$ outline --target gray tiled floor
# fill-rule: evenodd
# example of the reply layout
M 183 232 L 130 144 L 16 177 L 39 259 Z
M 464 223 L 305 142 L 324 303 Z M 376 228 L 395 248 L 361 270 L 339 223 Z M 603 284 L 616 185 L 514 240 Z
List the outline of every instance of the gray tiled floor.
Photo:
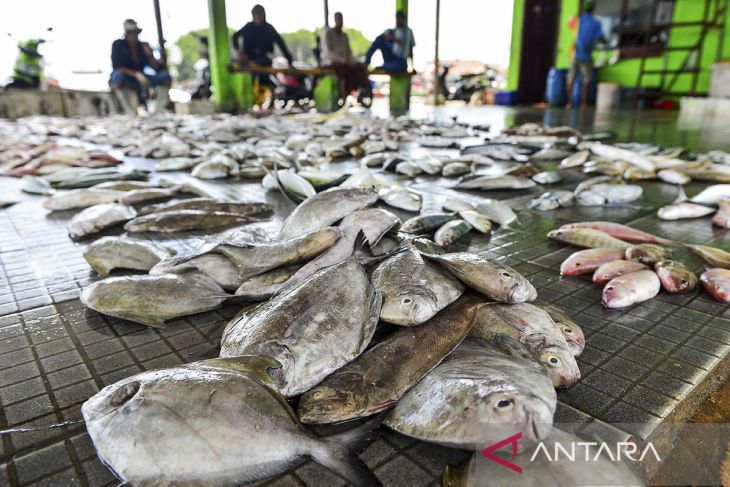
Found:
M 176 320 L 163 329 L 151 329 L 86 310 L 76 298 L 80 289 L 97 278 L 80 255 L 84 244 L 71 242 L 65 234 L 69 211 L 46 215 L 39 198 L 32 198 L 0 213 L 0 429 L 40 427 L 80 419 L 79 405 L 104 386 L 135 373 L 216 356 L 223 326 L 238 310 L 235 306 Z M 520 210 L 521 230 L 495 233 L 491 238 L 472 236 L 457 244 L 457 251 L 469 248 L 514 266 L 538 287 L 540 298 L 563 306 L 585 330 L 588 347 L 578 359 L 584 377 L 576 386 L 560 392 L 559 420 L 576 422 L 596 419 L 609 422 L 646 424 L 637 434 L 647 435 L 652 425 L 667 417 L 696 385 L 707 378 L 730 349 L 730 307 L 718 303 L 700 291 L 678 296 L 662 294 L 650 301 L 624 310 L 605 310 L 600 305 L 600 289 L 585 278 L 561 279 L 556 268 L 574 249 L 546 240 L 546 231 L 569 221 L 600 219 L 628 222 L 640 229 L 684 241 L 728 247 L 728 233 L 711 227 L 708 218 L 686 222 L 657 222 L 650 207 L 672 200 L 674 193 L 663 186 L 649 182 L 643 208 L 584 208 L 539 214 Z M 97 485 L 115 484 L 114 478 L 97 458 L 81 423 L 69 427 L 1 436 L 0 441 L 0 484 Z M 460 463 L 468 453 L 421 443 L 387 431 L 361 455 L 387 485 L 438 485 L 444 465 Z M 323 468 L 310 463 L 272 482 L 278 485 L 342 485 L 341 480 Z M 429 191 L 426 204 L 436 204 L 439 197 L 453 193 L 442 183 L 419 179 L 416 186 Z M 236 185 L 225 190 L 263 196 L 258 185 Z M 674 255 L 699 271 L 703 266 L 699 260 L 679 249 Z M 162 242 L 180 249 L 195 243 L 187 236 Z M 512 197 L 515 208 L 523 208 L 528 197 L 505 193 L 495 197 Z M 292 207 L 271 194 L 280 216 Z M 17 185 L 17 181 L 2 180 L 0 185 Z M 478 199 L 477 192 L 465 196 Z M 143 235 L 160 241 L 159 236 Z

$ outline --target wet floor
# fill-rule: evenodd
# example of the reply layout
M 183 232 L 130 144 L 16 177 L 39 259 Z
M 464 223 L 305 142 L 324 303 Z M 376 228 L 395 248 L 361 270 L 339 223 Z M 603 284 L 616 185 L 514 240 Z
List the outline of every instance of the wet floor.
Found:
M 519 213 L 520 224 L 515 231 L 496 231 L 490 238 L 473 234 L 456 244 L 455 249 L 479 252 L 516 268 L 536 285 L 540 298 L 563 306 L 585 331 L 587 347 L 578 360 L 584 378 L 576 385 L 559 393 L 560 402 L 556 422 L 592 424 L 621 423 L 625 435 L 649 437 L 657 424 L 667 419 L 689 419 L 693 411 L 682 411 L 718 375 L 730 352 L 730 309 L 700 291 L 672 296 L 662 293 L 653 300 L 622 310 L 606 310 L 600 306 L 600 289 L 585 278 L 559 278 L 558 266 L 574 249 L 546 240 L 546 232 L 564 223 L 582 220 L 612 220 L 680 241 L 730 248 L 729 231 L 713 228 L 708 218 L 679 222 L 658 221 L 654 209 L 675 199 L 676 187 L 656 182 L 642 183 L 646 196 L 632 208 L 574 208 L 541 213 L 525 209 L 526 202 L 543 191 L 539 188 L 520 192 L 457 192 L 450 189 L 451 181 L 420 176 L 413 184 L 425 192 L 424 209 L 437 208 L 445 196 L 458 196 L 475 202 L 485 197 L 504 199 Z M 102 387 L 138 372 L 216 356 L 223 327 L 239 308 L 234 306 L 175 320 L 163 329 L 152 329 L 86 310 L 77 299 L 79 289 L 98 279 L 80 255 L 86 242 L 72 243 L 65 234 L 70 212 L 46 213 L 39 197 L 32 197 L 0 213 L 0 429 L 40 427 L 80 419 L 79 405 Z M 584 130 L 615 130 L 620 140 L 634 140 L 699 150 L 730 148 L 726 127 L 702 131 L 678 124 L 676 112 L 621 112 L 602 114 L 529 109 L 444 107 L 435 111 L 415 103 L 413 114 L 439 117 L 456 116 L 461 120 L 500 127 L 530 121 L 560 125 L 575 122 Z M 115 485 L 115 479 L 97 457 L 81 423 L 63 428 L 2 436 L 0 444 L 0 485 Z M 418 442 L 387 431 L 362 456 L 385 485 L 402 486 L 438 485 L 444 465 L 463 461 L 469 453 Z M 342 485 L 340 479 L 316 464 L 308 463 L 293 472 L 268 482 L 276 485 Z M 225 195 L 261 196 L 276 206 L 276 220 L 285 216 L 294 206 L 277 194 L 265 194 L 257 182 L 228 182 L 216 186 Z M 200 244 L 200 234 L 184 234 L 173 238 L 141 234 L 183 252 Z M 700 261 L 683 250 L 673 255 L 697 271 L 703 267 Z M 0 179 L 0 186 L 9 193 L 17 189 L 19 180 Z M 561 186 L 572 187 L 582 176 L 575 173 Z M 691 184 L 686 190 L 692 195 L 700 186 Z M 108 230 L 105 235 L 121 234 L 120 228 Z M 725 142 L 707 146 L 707 139 Z M 132 161 L 136 166 L 150 165 L 145 161 Z

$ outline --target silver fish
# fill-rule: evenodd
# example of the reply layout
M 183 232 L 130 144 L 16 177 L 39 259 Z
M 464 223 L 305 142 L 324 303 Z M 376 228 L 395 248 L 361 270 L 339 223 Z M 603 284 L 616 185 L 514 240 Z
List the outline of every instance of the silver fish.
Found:
M 423 323 L 461 296 L 465 288 L 461 283 L 439 265 L 423 259 L 418 251 L 411 247 L 380 262 L 372 273 L 372 283 L 383 296 L 383 303 L 380 317 L 383 321 L 404 326 L 413 326 Z
M 504 334 L 517 340 L 524 345 L 537 360 L 544 364 L 554 387 L 558 388 L 574 384 L 580 377 L 580 371 L 574 357 L 574 347 L 568 344 L 564 334 L 546 311 L 529 303 L 517 304 L 490 304 L 480 308 L 469 335 L 488 340 L 492 340 L 499 334 Z
M 374 426 L 373 422 L 328 438 L 320 438 L 305 431 L 284 398 L 273 389 L 267 372 L 277 365 L 258 356 L 226 359 L 213 359 L 166 369 L 143 372 L 106 387 L 84 403 L 81 410 L 88 432 L 100 458 L 124 482 L 133 485 L 186 485 L 232 487 L 276 475 L 299 465 L 309 456 L 354 485 L 361 487 L 378 485 L 377 479 L 345 444 L 363 442 Z
M 465 201 L 455 198 L 447 198 L 444 202 L 442 206 L 443 209 L 448 212 L 455 212 L 475 210 L 474 205 Z
M 107 276 L 112 269 L 127 269 L 143 271 L 148 271 L 156 264 L 162 260 L 171 257 L 175 254 L 174 250 L 147 241 L 115 237 L 103 237 L 90 244 L 84 249 L 83 256 L 93 269 L 102 276 Z
M 378 200 L 378 192 L 371 188 L 334 188 L 322 192 L 308 198 L 298 206 L 284 221 L 279 238 L 288 239 L 328 226 L 340 220 L 349 213 L 358 209 L 373 205 Z
M 587 161 L 590 151 L 586 150 L 581 150 L 567 157 L 560 162 L 559 166 L 562 168 L 570 168 L 582 166 Z
M 240 297 L 249 301 L 265 301 L 280 292 L 283 285 L 290 278 L 299 270 L 301 266 L 297 264 L 278 268 L 252 277 L 242 282 L 235 292 L 235 295 Z
M 126 193 L 122 191 L 107 189 L 85 188 L 80 189 L 61 191 L 56 191 L 44 201 L 43 207 L 55 211 L 83 208 L 85 208 L 99 204 L 115 202 Z
M 420 215 L 407 220 L 401 225 L 400 230 L 402 232 L 416 234 L 427 233 L 440 227 L 444 224 L 457 218 L 454 214 L 439 213 L 434 213 L 432 214 Z
M 378 193 L 381 200 L 390 206 L 412 212 L 418 212 L 421 210 L 422 200 L 422 196 L 418 193 L 410 189 L 398 187 L 380 189 Z
M 448 222 L 441 226 L 434 234 L 434 241 L 439 245 L 446 248 L 453 244 L 471 231 L 472 226 L 463 219 L 456 219 Z
M 487 234 L 491 233 L 492 227 L 492 222 L 487 216 L 480 213 L 474 210 L 468 210 L 464 211 L 460 211 L 459 214 L 460 218 L 468 223 L 472 227 L 480 233 Z
M 221 287 L 211 278 L 199 272 L 192 271 L 181 274 L 149 275 L 111 277 L 94 283 L 82 290 L 80 300 L 86 306 L 100 313 L 125 319 L 153 327 L 162 327 L 165 320 L 216 309 L 229 297 Z
M 496 301 L 511 303 L 518 303 L 535 300 L 537 296 L 537 291 L 527 279 L 512 268 L 490 260 L 482 256 L 464 252 L 439 255 L 431 254 L 422 254 L 426 257 L 436 261 L 445 267 L 466 285 L 488 297 Z
M 69 236 L 74 239 L 80 238 L 103 230 L 109 227 L 128 221 L 136 216 L 135 209 L 129 206 L 116 203 L 105 203 L 89 207 L 74 216 L 71 220 L 68 225 Z
M 572 206 L 574 198 L 573 193 L 569 191 L 552 191 L 544 193 L 538 197 L 529 201 L 527 207 L 533 209 L 540 211 L 548 211 L 563 207 Z
M 231 321 L 223 332 L 220 357 L 231 357 L 247 355 L 265 355 L 277 361 L 283 366 L 273 377 L 280 391 L 287 396 L 294 396 L 307 391 L 327 376 L 361 354 L 372 338 L 380 313 L 382 295 L 371 285 L 363 267 L 351 259 L 314 274 L 298 287 L 279 295 Z
M 518 222 L 518 216 L 507 204 L 501 201 L 489 198 L 484 200 L 476 206 L 477 211 L 487 216 L 491 220 L 504 228 L 511 226 L 513 223 Z
M 423 172 L 420 166 L 413 162 L 409 161 L 403 161 L 398 163 L 395 169 L 397 173 L 405 175 L 409 177 L 414 177 L 419 175 Z
M 558 172 L 554 171 L 545 171 L 539 173 L 532 176 L 532 180 L 540 184 L 546 185 L 549 184 L 554 184 L 562 180 L 562 176 Z
M 442 168 L 441 174 L 445 177 L 456 177 L 464 175 L 471 172 L 470 165 L 464 162 L 455 161 L 453 162 L 447 162 Z
M 686 202 L 676 204 L 668 205 L 661 208 L 657 211 L 657 215 L 660 219 L 667 220 L 673 220 L 699 218 L 714 213 L 715 209 L 710 207 L 694 203 Z
M 441 363 L 401 398 L 384 423 L 399 433 L 418 439 L 460 449 L 481 448 L 501 440 L 517 431 L 523 431 L 526 444 L 538 443 L 550 433 L 557 397 L 543 366 L 522 354 L 500 350 L 480 340 L 468 338 Z
M 730 199 L 730 184 L 718 184 L 709 186 L 704 189 L 698 194 L 689 199 L 691 202 L 705 205 L 716 206 L 721 199 Z
M 472 179 L 464 180 L 455 185 L 454 188 L 463 189 L 495 190 L 506 189 L 525 189 L 533 187 L 537 185 L 534 181 L 528 178 L 513 176 L 479 176 Z

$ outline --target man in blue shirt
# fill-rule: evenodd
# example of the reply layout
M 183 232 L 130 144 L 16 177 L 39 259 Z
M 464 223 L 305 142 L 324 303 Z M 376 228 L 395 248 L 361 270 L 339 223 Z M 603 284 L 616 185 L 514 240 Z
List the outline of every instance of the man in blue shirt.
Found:
M 389 29 L 376 38 L 366 53 L 365 64 L 369 65 L 372 57 L 376 51 L 380 50 L 382 54 L 384 62 L 382 68 L 387 71 L 398 72 L 406 72 L 408 68 L 407 59 L 412 59 L 415 42 L 412 30 L 406 24 L 406 17 L 403 11 L 396 12 L 396 27 L 393 29 Z
M 156 111 L 163 111 L 169 101 L 169 88 L 171 84 L 171 78 L 154 56 L 149 43 L 139 41 L 139 34 L 142 30 L 133 19 L 126 19 L 123 24 L 125 34 L 123 38 L 113 41 L 111 55 L 113 71 L 110 79 L 110 83 L 124 111 L 131 114 L 136 113 L 136 98 L 140 92 L 144 96 L 150 86 L 157 87 Z
M 583 74 L 583 80 L 581 103 L 583 106 L 587 106 L 587 97 L 589 87 L 592 81 L 593 71 L 592 53 L 597 42 L 606 43 L 600 22 L 593 16 L 594 2 L 590 0 L 586 0 L 583 13 L 578 20 L 578 32 L 575 47 L 575 56 L 568 74 L 568 107 L 572 107 L 572 96 L 574 84 L 579 71 Z

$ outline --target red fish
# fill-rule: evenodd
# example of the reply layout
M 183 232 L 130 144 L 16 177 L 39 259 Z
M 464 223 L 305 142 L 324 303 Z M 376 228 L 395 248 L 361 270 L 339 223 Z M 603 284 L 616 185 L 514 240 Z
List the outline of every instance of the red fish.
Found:
M 589 222 L 580 222 L 563 225 L 561 229 L 589 228 L 601 231 L 621 240 L 633 242 L 638 242 L 653 243 L 661 245 L 676 247 L 682 245 L 673 241 L 656 236 L 633 228 L 628 226 L 612 222 L 598 221 L 591 221 Z

